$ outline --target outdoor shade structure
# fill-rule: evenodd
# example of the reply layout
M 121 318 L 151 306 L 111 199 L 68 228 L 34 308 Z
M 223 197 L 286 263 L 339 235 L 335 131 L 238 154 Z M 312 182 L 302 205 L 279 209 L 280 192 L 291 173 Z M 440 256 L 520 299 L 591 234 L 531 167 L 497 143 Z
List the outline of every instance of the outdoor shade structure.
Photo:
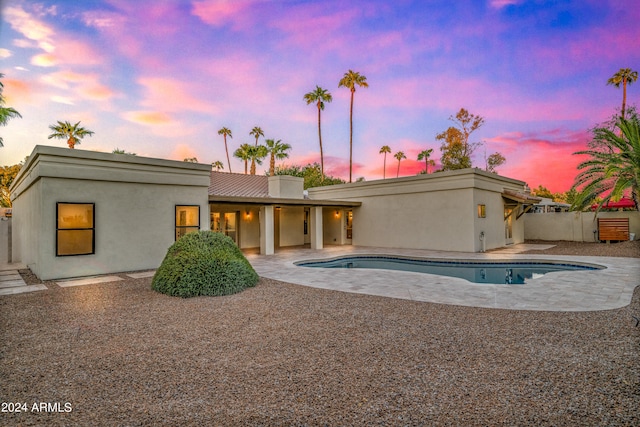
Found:
M 624 197 L 617 201 L 610 201 L 602 205 L 601 209 L 635 209 L 635 205 L 634 200 Z M 592 211 L 597 209 L 597 204 L 591 206 Z

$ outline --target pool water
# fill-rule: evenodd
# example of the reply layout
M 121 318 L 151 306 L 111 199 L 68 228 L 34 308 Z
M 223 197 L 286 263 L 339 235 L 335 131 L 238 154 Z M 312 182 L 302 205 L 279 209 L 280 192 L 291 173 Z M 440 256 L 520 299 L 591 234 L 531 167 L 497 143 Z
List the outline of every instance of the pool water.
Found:
M 415 259 L 381 256 L 359 256 L 355 257 L 346 257 L 324 261 L 308 261 L 296 262 L 297 266 L 328 268 L 362 268 L 395 270 L 416 272 L 462 278 L 474 283 L 519 285 L 525 284 L 528 279 L 535 279 L 549 272 L 579 270 L 597 270 L 605 267 L 594 265 L 585 265 L 566 263 L 556 263 L 548 261 L 474 261 Z

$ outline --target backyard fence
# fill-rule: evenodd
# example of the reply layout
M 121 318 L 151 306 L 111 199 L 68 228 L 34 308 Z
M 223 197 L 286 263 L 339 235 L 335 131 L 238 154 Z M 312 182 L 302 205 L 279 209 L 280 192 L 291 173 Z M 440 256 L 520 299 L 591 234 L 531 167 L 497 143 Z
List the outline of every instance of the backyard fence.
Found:
M 591 242 L 598 241 L 598 218 L 614 218 L 618 219 L 629 218 L 629 235 L 635 234 L 635 240 L 640 239 L 640 212 L 636 211 L 617 211 L 615 212 L 599 212 L 597 218 L 593 212 L 567 212 L 545 213 L 529 213 L 524 216 L 524 236 L 526 240 L 555 240 L 585 242 Z

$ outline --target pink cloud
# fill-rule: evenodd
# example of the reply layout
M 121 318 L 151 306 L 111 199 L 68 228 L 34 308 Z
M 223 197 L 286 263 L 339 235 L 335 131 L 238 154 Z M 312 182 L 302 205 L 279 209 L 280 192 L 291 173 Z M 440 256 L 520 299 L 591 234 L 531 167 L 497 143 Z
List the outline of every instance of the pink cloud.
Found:
M 189 93 L 197 92 L 197 88 L 192 87 L 189 83 L 176 79 L 156 77 L 143 77 L 137 80 L 145 89 L 145 95 L 140 104 L 149 108 L 173 112 L 188 111 L 193 111 L 213 114 L 220 110 L 217 106 L 207 101 L 202 101 Z
M 44 54 L 39 54 L 32 57 L 30 63 L 37 66 L 44 67 L 50 67 L 54 66 L 58 64 L 58 58 L 54 54 L 46 53 L 42 53 Z
M 174 120 L 166 113 L 155 111 L 129 111 L 131 112 L 126 112 L 123 116 L 125 119 L 138 124 L 155 126 L 156 125 L 166 125 L 173 124 Z
M 33 14 L 26 11 L 21 7 L 11 6 L 13 7 L 6 7 L 4 11 L 6 21 L 10 23 L 11 27 L 28 39 L 37 42 L 45 51 L 49 51 L 50 40 L 54 33 L 53 29 L 48 25 L 36 18 Z
M 191 147 L 185 144 L 178 144 L 171 154 L 171 158 L 182 161 L 186 158 L 191 158 L 195 157 L 198 158 L 198 161 L 203 162 L 203 160 L 198 157 L 196 151 Z
M 200 19 L 207 24 L 218 27 L 225 25 L 230 25 L 236 29 L 243 28 L 247 26 L 249 8 L 257 2 L 251 1 L 235 0 L 231 1 L 227 0 L 203 0 L 193 2 L 192 14 Z

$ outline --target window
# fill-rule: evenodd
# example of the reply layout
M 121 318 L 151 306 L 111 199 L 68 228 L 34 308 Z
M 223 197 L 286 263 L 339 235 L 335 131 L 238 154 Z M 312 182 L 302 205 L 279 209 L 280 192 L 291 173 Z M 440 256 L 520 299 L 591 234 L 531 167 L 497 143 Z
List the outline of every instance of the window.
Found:
M 481 218 L 486 218 L 486 206 L 483 204 L 479 204 L 477 205 L 478 211 L 478 217 Z
M 95 203 L 74 203 L 58 202 L 56 205 L 56 215 L 57 219 L 56 232 L 56 256 L 86 255 L 95 253 Z
M 193 206 L 176 206 L 175 215 L 175 239 L 177 240 L 181 237 L 190 232 L 197 231 L 200 229 L 200 206 L 197 205 Z

